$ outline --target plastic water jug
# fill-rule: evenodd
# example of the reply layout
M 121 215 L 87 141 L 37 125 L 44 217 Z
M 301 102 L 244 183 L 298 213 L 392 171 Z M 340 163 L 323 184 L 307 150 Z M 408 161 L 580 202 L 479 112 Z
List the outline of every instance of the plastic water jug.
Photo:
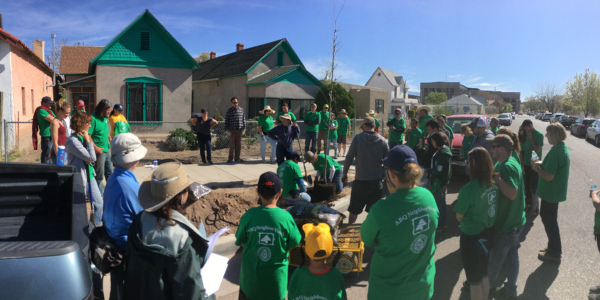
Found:
M 64 166 L 65 164 L 65 146 L 58 146 L 57 155 L 57 165 L 60 166 Z

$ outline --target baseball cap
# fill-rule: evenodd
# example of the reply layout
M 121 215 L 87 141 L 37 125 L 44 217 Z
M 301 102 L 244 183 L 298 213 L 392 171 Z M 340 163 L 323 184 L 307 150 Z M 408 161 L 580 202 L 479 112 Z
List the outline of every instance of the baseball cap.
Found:
M 311 223 L 307 223 L 302 226 L 303 230 L 305 234 L 305 252 L 310 258 L 314 260 L 318 260 L 325 259 L 331 255 L 333 250 L 333 240 L 330 232 L 330 228 L 328 224 L 324 223 L 319 223 L 317 226 Z
M 296 158 L 298 158 L 301 162 L 302 160 L 301 156 L 298 152 L 294 151 L 291 151 L 293 152 L 288 152 L 286 155 L 286 159 L 288 160 L 292 160 Z
M 499 119 L 495 117 L 493 117 L 492 119 L 491 117 L 491 122 L 495 121 L 498 122 L 499 122 Z
M 317 104 L 313 102 L 311 105 L 313 107 L 317 107 Z
M 473 119 L 469 125 L 469 127 L 473 130 L 477 127 L 484 127 L 484 129 L 487 125 L 487 124 L 484 118 L 480 117 Z
M 409 146 L 405 145 L 398 145 L 389 150 L 388 155 L 383 161 L 383 164 L 391 168 L 397 172 L 405 173 L 404 166 L 409 163 L 418 163 L 417 158 L 415 153 Z
M 122 165 L 133 162 L 138 161 L 145 157 L 147 150 L 142 144 L 139 138 L 135 134 L 131 133 L 122 133 L 115 136 L 111 141 L 111 155 L 114 162 L 118 165 Z
M 204 109 L 201 109 L 200 112 L 202 114 L 206 113 L 208 112 Z
M 48 96 L 44 96 L 42 99 L 42 103 L 49 103 L 54 104 L 55 102 Z
M 80 106 L 85 107 L 85 104 L 83 100 L 79 100 L 77 104 L 77 106 Z
M 257 188 L 258 192 L 262 194 L 262 193 L 265 188 L 269 188 L 273 190 L 275 193 L 279 193 L 281 191 L 282 185 L 282 181 L 278 176 L 278 175 L 272 172 L 264 172 L 259 178 L 259 180 Z
M 329 108 L 329 106 L 330 105 L 326 104 L 322 107 L 327 108 Z
M 114 110 L 123 111 L 123 108 L 121 104 L 115 104 L 113 107 Z
M 375 127 L 375 122 L 374 118 L 370 117 L 365 117 L 367 118 L 364 118 L 362 125 L 367 125 L 371 127 Z
M 310 151 L 306 151 L 304 154 L 304 160 L 308 162 L 312 161 L 312 159 L 313 159 L 315 155 L 314 153 Z
M 401 109 L 397 108 L 395 111 L 395 113 L 400 113 L 401 111 Z

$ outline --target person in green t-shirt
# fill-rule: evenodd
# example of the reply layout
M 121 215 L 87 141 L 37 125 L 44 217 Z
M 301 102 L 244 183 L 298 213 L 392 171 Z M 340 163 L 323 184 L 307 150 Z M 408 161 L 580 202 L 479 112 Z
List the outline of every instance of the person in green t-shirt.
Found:
M 462 148 L 461 146 L 460 158 L 464 160 L 468 160 L 468 154 L 471 148 L 471 145 L 474 138 L 473 132 L 472 131 L 468 124 L 463 124 L 461 127 L 461 134 L 463 135 Z
M 407 134 L 408 146 L 415 151 L 419 149 L 423 148 L 423 138 L 422 140 L 423 135 L 422 131 L 418 128 L 418 122 L 419 122 L 417 118 L 413 118 L 412 120 L 411 118 L 411 128 L 409 129 Z
M 328 182 L 333 182 L 336 186 L 336 194 L 340 194 L 343 189 L 342 174 L 342 166 L 338 162 L 334 160 L 329 156 L 324 154 L 320 154 L 316 155 L 309 151 L 304 154 L 305 162 L 308 162 L 312 164 L 314 169 L 317 173 L 317 177 L 320 177 L 325 167 L 325 161 L 327 164 L 327 168 L 325 177 Z
M 417 185 L 424 172 L 417 164 L 417 158 L 413 150 L 405 145 L 400 145 L 389 150 L 388 156 L 382 161 L 385 167 L 385 183 L 390 193 L 387 197 L 376 202 L 371 208 L 369 213 L 360 228 L 360 234 L 365 246 L 375 248 L 370 267 L 367 299 L 372 300 L 387 299 L 430 299 L 434 291 L 434 281 L 436 270 L 434 258 L 435 248 L 435 235 L 438 224 L 439 213 L 433 195 L 426 189 Z
M 321 121 L 321 114 L 318 112 L 316 112 L 317 107 L 317 103 L 312 103 L 311 106 L 310 111 L 305 114 L 304 121 L 305 126 L 306 124 L 305 148 L 305 152 L 309 151 L 316 152 L 317 137 L 319 129 L 319 124 Z
M 599 195 L 600 191 L 590 191 L 593 205 L 595 210 L 594 219 L 594 226 L 593 224 L 594 231 L 595 241 L 596 239 L 598 249 L 600 252 L 600 197 Z M 590 290 L 590 292 L 592 292 L 596 294 L 600 294 L 600 287 L 598 286 L 593 286 Z
M 436 119 L 439 125 L 440 129 L 445 129 L 448 133 L 448 137 L 447 135 L 448 141 L 448 142 L 447 146 L 451 149 L 453 148 L 453 144 L 452 141 L 454 138 L 454 133 L 451 127 L 447 125 L 447 123 L 446 116 L 442 114 L 438 117 Z
M 378 119 L 376 118 L 377 114 L 374 110 L 370 110 L 367 114 L 366 112 L 366 116 L 369 117 L 373 118 L 375 122 L 375 132 L 379 133 L 380 124 Z
M 322 143 L 323 145 L 327 144 L 328 130 L 329 112 L 329 106 L 330 105 L 326 104 L 323 107 L 323 111 L 319 112 L 320 116 L 320 122 L 318 128 L 318 129 L 317 152 L 321 152 L 322 147 Z M 329 151 L 329 150 L 328 146 L 325 146 L 326 152 L 328 155 Z
M 488 273 L 491 289 L 495 290 L 503 284 L 503 288 L 509 297 L 516 297 L 517 292 L 516 285 L 519 269 L 518 249 L 520 248 L 520 236 L 526 222 L 524 209 L 525 205 L 524 196 L 524 181 L 520 166 L 512 156 L 513 142 L 509 136 L 500 133 L 492 140 L 492 155 L 497 162 L 494 169 L 494 179 L 500 191 L 498 199 L 498 209 L 494 227 L 496 234 L 494 246 L 490 251 Z M 501 268 L 506 263 L 507 280 L 496 280 Z
M 94 168 L 95 174 L 96 172 L 95 178 L 102 194 L 104 189 L 102 182 L 104 178 L 108 179 L 113 171 L 113 165 L 111 160 L 109 151 L 110 147 L 110 139 L 109 134 L 110 130 L 108 120 L 112 107 L 109 101 L 103 98 L 98 104 L 95 109 L 94 113 L 92 113 L 92 120 L 89 133 L 93 141 L 97 159 Z
M 287 293 L 288 269 L 288 257 L 289 251 L 300 243 L 301 235 L 290 213 L 278 207 L 277 203 L 282 193 L 282 181 L 274 172 L 266 172 L 261 175 L 257 187 L 257 193 L 260 199 L 261 206 L 249 209 L 241 218 L 235 235 L 236 239 L 235 245 L 243 247 L 239 284 L 240 288 L 240 299 L 254 299 L 281 300 L 285 298 Z
M 349 118 L 347 117 L 347 113 L 345 109 L 340 110 L 340 116 L 337 120 L 338 124 L 337 135 L 338 133 L 338 138 L 337 142 L 338 146 L 338 153 L 340 153 L 340 156 L 345 157 L 346 155 L 347 140 L 347 136 L 350 136 L 350 130 L 351 122 Z
M 279 165 L 277 172 L 278 176 L 282 179 L 282 195 L 281 199 L 285 200 L 285 206 L 291 206 L 308 203 L 311 201 L 311 197 L 306 192 L 306 187 L 303 178 L 302 172 L 299 163 L 301 159 L 299 153 L 294 151 L 286 154 L 286 161 Z
M 85 103 L 80 97 L 80 100 L 78 100 L 77 104 L 75 109 L 71 111 L 70 115 L 72 116 L 77 112 L 81 112 L 85 113 Z
M 394 116 L 391 116 L 386 124 L 389 128 L 389 133 L 388 144 L 390 149 L 397 145 L 403 145 L 403 134 L 406 129 L 406 125 L 404 120 L 401 115 L 401 109 L 397 108 L 395 111 Z
M 272 139 L 267 135 L 270 130 L 273 129 L 273 125 L 274 121 L 270 115 L 275 112 L 267 105 L 262 110 L 258 120 L 258 128 L 259 134 L 258 138 L 260 143 L 260 152 L 263 163 L 266 163 L 265 156 L 267 142 L 271 147 L 271 151 L 270 162 L 275 164 L 277 141 Z
M 532 155 L 532 151 L 536 152 L 539 159 L 541 160 L 544 140 L 544 136 L 542 132 L 535 129 L 531 120 L 527 119 L 522 122 L 522 127 L 525 133 L 526 138 L 522 148 L 524 153 L 523 164 L 525 186 L 526 208 L 527 214 L 536 215 L 539 213 L 539 198 L 536 192 L 538 185 L 538 175 L 532 168 L 531 161 Z
M 423 133 L 423 137 L 426 137 L 428 133 L 427 132 L 426 124 L 428 120 L 430 120 L 434 118 L 429 114 L 430 108 L 426 106 L 422 106 L 419 111 L 419 128 Z
M 499 134 L 503 134 L 507 135 L 512 139 L 513 143 L 513 148 L 511 154 L 512 157 L 516 160 L 519 165 L 521 165 L 521 161 L 519 153 L 521 152 L 520 143 L 519 144 L 519 139 L 516 133 L 512 132 L 513 131 L 506 127 L 502 127 L 497 131 L 497 135 Z
M 446 187 L 450 180 L 452 172 L 452 151 L 446 146 L 447 136 L 442 132 L 435 132 L 430 137 L 431 143 L 429 147 L 436 149 L 432 157 L 430 167 L 427 171 L 429 189 L 433 194 L 440 213 L 439 224 L 440 230 L 446 227 L 446 212 L 447 208 L 446 197 Z
M 495 117 L 492 117 L 490 122 L 490 126 L 489 130 L 494 134 L 495 137 L 498 133 L 499 127 L 499 119 Z
M 36 118 L 33 123 L 34 127 L 37 122 L 37 128 L 32 128 L 33 136 L 34 149 L 37 149 L 37 133 L 39 128 L 39 134 L 41 138 L 41 151 L 40 162 L 43 164 L 52 164 L 51 156 L 53 151 L 53 144 L 50 127 L 51 124 L 56 117 L 55 113 L 52 111 L 52 107 L 55 103 L 49 96 L 42 97 L 41 106 L 34 111 L 34 118 Z
M 328 266 L 326 261 L 331 255 L 333 251 L 333 240 L 330 233 L 330 228 L 328 224 L 322 223 L 315 225 L 311 223 L 306 223 L 302 228 L 305 234 L 304 251 L 310 259 L 309 266 L 297 268 L 292 275 L 288 297 L 289 300 L 305 300 L 310 299 L 343 300 L 347 299 L 344 282 L 344 278 L 339 269 L 334 266 Z
M 337 143 L 338 135 L 337 131 L 338 127 L 338 122 L 335 118 L 335 117 L 334 113 L 330 113 L 330 123 L 329 127 L 328 134 L 327 148 L 329 149 L 329 145 L 332 144 L 334 152 L 334 158 L 338 158 L 338 148 Z
M 282 123 L 281 116 L 285 114 L 289 115 L 291 116 L 291 120 L 295 127 L 297 125 L 296 121 L 297 121 L 296 117 L 293 112 L 289 111 L 289 107 L 288 103 L 284 102 L 281 106 L 282 112 L 279 112 L 275 121 L 275 125 L 281 125 Z
M 494 171 L 492 160 L 485 148 L 478 147 L 471 151 L 468 161 L 470 182 L 460 189 L 454 210 L 461 229 L 460 244 L 460 252 L 468 283 L 470 287 L 471 299 L 476 300 L 488 299 L 489 291 L 489 282 L 487 274 L 488 268 L 488 242 L 492 234 L 492 227 L 495 221 L 497 212 L 499 191 L 493 180 Z
M 562 253 L 561 241 L 557 216 L 559 203 L 567 200 L 567 194 L 570 164 L 570 153 L 567 146 L 564 141 L 567 137 L 567 133 L 565 128 L 560 123 L 556 122 L 548 125 L 546 129 L 546 135 L 552 147 L 543 160 L 531 160 L 533 169 L 539 176 L 537 193 L 541 199 L 541 203 L 540 216 L 544 225 L 548 240 L 547 248 L 541 251 L 538 257 L 540 260 L 560 262 Z

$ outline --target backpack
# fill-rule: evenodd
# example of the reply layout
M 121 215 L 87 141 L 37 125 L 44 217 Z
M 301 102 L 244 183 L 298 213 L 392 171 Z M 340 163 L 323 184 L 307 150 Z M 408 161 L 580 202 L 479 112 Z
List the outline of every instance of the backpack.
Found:
M 125 255 L 125 251 L 117 245 L 115 240 L 108 234 L 104 226 L 100 226 L 93 229 L 90 235 L 90 239 L 89 256 L 92 262 L 102 273 L 108 273 L 120 266 L 123 262 Z
M 115 123 L 115 136 L 121 133 L 129 133 L 130 131 L 130 127 L 128 123 L 126 122 L 119 121 Z

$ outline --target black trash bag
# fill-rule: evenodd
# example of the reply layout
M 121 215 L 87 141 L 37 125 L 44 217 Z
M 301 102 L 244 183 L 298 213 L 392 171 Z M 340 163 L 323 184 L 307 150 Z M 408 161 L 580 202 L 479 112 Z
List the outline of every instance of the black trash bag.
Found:
M 333 240 L 334 246 L 338 246 L 337 240 L 339 232 L 339 227 L 343 220 L 346 216 L 331 208 L 323 205 L 311 203 L 298 205 L 287 208 L 287 211 L 291 214 L 301 233 L 303 240 L 304 238 L 304 232 L 302 229 L 302 225 L 309 223 L 327 223 L 330 227 L 330 232 Z

